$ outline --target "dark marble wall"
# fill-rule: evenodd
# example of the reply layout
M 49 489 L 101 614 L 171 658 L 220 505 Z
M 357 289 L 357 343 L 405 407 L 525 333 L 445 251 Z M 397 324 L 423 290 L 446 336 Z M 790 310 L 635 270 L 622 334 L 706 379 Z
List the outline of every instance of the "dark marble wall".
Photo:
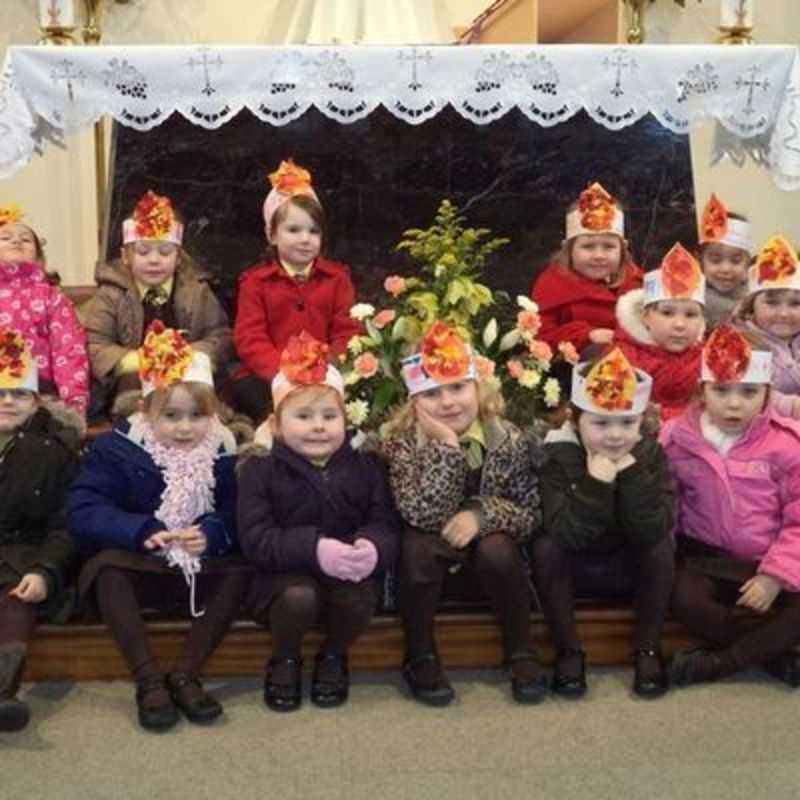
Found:
M 223 298 L 232 303 L 238 273 L 259 260 L 265 249 L 261 206 L 269 188 L 267 176 L 287 156 L 310 169 L 330 222 L 329 255 L 351 264 L 360 299 L 377 300 L 386 274 L 413 270 L 405 255 L 393 251 L 406 227 L 428 227 L 441 200 L 449 197 L 466 213 L 469 225 L 487 227 L 512 242 L 495 257 L 486 282 L 515 294 L 527 291 L 532 278 L 561 241 L 565 206 L 592 180 L 598 180 L 628 206 L 628 235 L 636 259 L 648 269 L 657 266 L 662 255 L 677 239 L 692 246 L 696 241 L 689 139 L 670 133 L 650 117 L 620 132 L 610 132 L 581 113 L 568 122 L 548 129 L 534 124 L 516 111 L 485 127 L 472 124 L 449 109 L 419 126 L 406 125 L 381 109 L 355 124 L 341 125 L 312 110 L 286 127 L 267 126 L 246 112 L 215 132 L 193 126 L 176 115 L 147 134 L 116 126 L 107 256 L 119 251 L 121 222 L 146 188 L 169 195 L 187 220 L 186 249 L 207 265 Z

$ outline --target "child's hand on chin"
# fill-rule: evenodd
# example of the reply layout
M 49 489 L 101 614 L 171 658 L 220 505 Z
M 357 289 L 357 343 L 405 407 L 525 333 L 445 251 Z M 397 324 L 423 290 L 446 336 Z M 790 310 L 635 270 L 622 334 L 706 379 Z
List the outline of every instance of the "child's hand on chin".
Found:
M 47 583 L 44 577 L 35 573 L 26 573 L 13 590 L 9 591 L 9 595 L 15 597 L 23 602 L 30 603 L 37 603 L 45 600 L 48 594 Z
M 422 430 L 427 436 L 443 444 L 453 447 L 458 447 L 458 437 L 456 433 L 445 424 L 437 420 L 430 414 L 417 406 L 415 409 L 416 419 Z
M 766 574 L 759 574 L 745 582 L 739 589 L 741 595 L 736 605 L 744 606 L 761 613 L 768 611 L 783 587 L 782 582 L 778 579 Z

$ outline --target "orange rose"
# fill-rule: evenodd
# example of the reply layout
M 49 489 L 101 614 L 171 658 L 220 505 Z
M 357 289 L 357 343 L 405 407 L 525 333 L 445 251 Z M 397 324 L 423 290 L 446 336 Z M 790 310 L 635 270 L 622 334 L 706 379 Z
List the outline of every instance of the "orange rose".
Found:
M 384 309 L 377 313 L 372 320 L 372 324 L 379 330 L 384 328 L 388 324 L 394 321 L 397 313 L 391 309 Z
M 554 356 L 551 348 L 546 342 L 539 340 L 534 340 L 529 345 L 529 352 L 532 357 L 539 361 L 550 362 Z
M 403 293 L 406 289 L 406 283 L 405 279 L 399 276 L 394 275 L 387 277 L 384 283 L 384 287 L 385 291 L 395 297 L 396 297 Z
M 380 365 L 378 360 L 373 353 L 364 353 L 354 360 L 353 365 L 356 372 L 363 378 L 369 378 L 375 375 L 378 371 Z

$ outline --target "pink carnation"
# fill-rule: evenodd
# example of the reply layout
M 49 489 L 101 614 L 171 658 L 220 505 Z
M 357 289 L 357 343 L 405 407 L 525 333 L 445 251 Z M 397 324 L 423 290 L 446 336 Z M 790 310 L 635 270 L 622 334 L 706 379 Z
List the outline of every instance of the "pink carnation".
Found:
M 473 360 L 474 360 L 475 367 L 479 378 L 485 379 L 494 375 L 495 369 L 495 362 L 483 356 L 476 355 Z
M 384 309 L 377 313 L 372 320 L 373 325 L 378 329 L 382 329 L 388 324 L 394 321 L 397 313 L 391 309 Z
M 377 373 L 379 366 L 379 360 L 371 353 L 365 353 L 354 360 L 354 370 L 363 378 L 369 378 L 373 376 Z
M 403 293 L 406 289 L 406 284 L 405 279 L 399 276 L 393 275 L 388 277 L 387 277 L 384 283 L 384 287 L 385 291 L 395 297 Z
M 529 333 L 533 336 L 536 336 L 541 326 L 541 320 L 539 314 L 533 311 L 522 310 L 517 314 L 517 326 L 521 331 Z
M 532 357 L 539 361 L 550 362 L 554 356 L 551 348 L 546 342 L 539 340 L 534 340 L 529 345 L 529 352 Z
M 517 379 L 523 374 L 524 368 L 522 364 L 517 360 L 512 359 L 507 362 L 507 367 L 508 371 L 512 378 Z

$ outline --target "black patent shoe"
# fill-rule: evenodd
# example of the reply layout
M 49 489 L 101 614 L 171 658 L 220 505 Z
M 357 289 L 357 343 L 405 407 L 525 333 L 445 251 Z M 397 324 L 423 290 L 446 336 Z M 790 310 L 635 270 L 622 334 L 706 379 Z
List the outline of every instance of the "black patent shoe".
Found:
M 310 696 L 313 703 L 322 708 L 332 708 L 342 705 L 347 701 L 349 693 L 349 670 L 347 656 L 330 653 L 318 653 L 315 659 L 315 668 L 313 673 Z
M 449 681 L 441 669 L 438 658 L 434 653 L 427 653 L 421 656 L 406 660 L 403 665 L 403 676 L 414 698 L 424 704 L 431 706 L 442 707 L 451 703 L 455 697 L 455 693 Z
M 541 702 L 546 696 L 548 692 L 547 677 L 539 664 L 531 653 L 524 652 L 512 655 L 507 662 L 511 678 L 512 695 L 515 701 L 522 704 L 535 704 Z
M 270 709 L 280 712 L 289 712 L 297 710 L 300 706 L 302 701 L 302 657 L 274 657 L 269 660 L 267 673 L 264 686 L 264 702 Z
M 793 688 L 800 688 L 800 653 L 793 651 L 788 651 L 765 663 L 764 668 L 769 674 Z
M 565 649 L 558 652 L 552 679 L 552 691 L 561 696 L 571 698 L 579 698 L 586 694 L 587 688 L 585 665 L 586 655 L 582 649 Z M 578 657 L 580 664 L 578 671 L 574 673 L 563 673 L 558 665 L 561 659 L 570 656 Z
M 635 670 L 633 686 L 633 693 L 645 699 L 655 699 L 661 697 L 669 690 L 669 678 L 659 651 L 646 649 L 638 649 L 634 652 Z M 641 662 L 645 658 L 656 659 L 659 671 L 655 674 L 646 674 Z
M 178 721 L 178 713 L 168 689 L 163 675 L 154 675 L 137 682 L 136 698 L 139 724 L 146 730 L 157 732 L 161 732 L 171 729 Z
M 21 730 L 27 726 L 30 720 L 30 711 L 27 705 L 14 696 L 4 698 L 0 697 L 0 732 L 15 732 Z
M 190 676 L 183 673 L 171 673 L 167 678 L 167 683 L 174 703 L 183 713 L 190 722 L 197 724 L 209 724 L 218 718 L 223 712 L 221 704 L 205 691 L 199 679 Z
M 686 686 L 699 683 L 714 682 L 720 678 L 720 657 L 712 650 L 704 648 L 698 648 L 690 651 L 678 651 L 673 657 L 670 667 L 670 676 L 673 686 Z

